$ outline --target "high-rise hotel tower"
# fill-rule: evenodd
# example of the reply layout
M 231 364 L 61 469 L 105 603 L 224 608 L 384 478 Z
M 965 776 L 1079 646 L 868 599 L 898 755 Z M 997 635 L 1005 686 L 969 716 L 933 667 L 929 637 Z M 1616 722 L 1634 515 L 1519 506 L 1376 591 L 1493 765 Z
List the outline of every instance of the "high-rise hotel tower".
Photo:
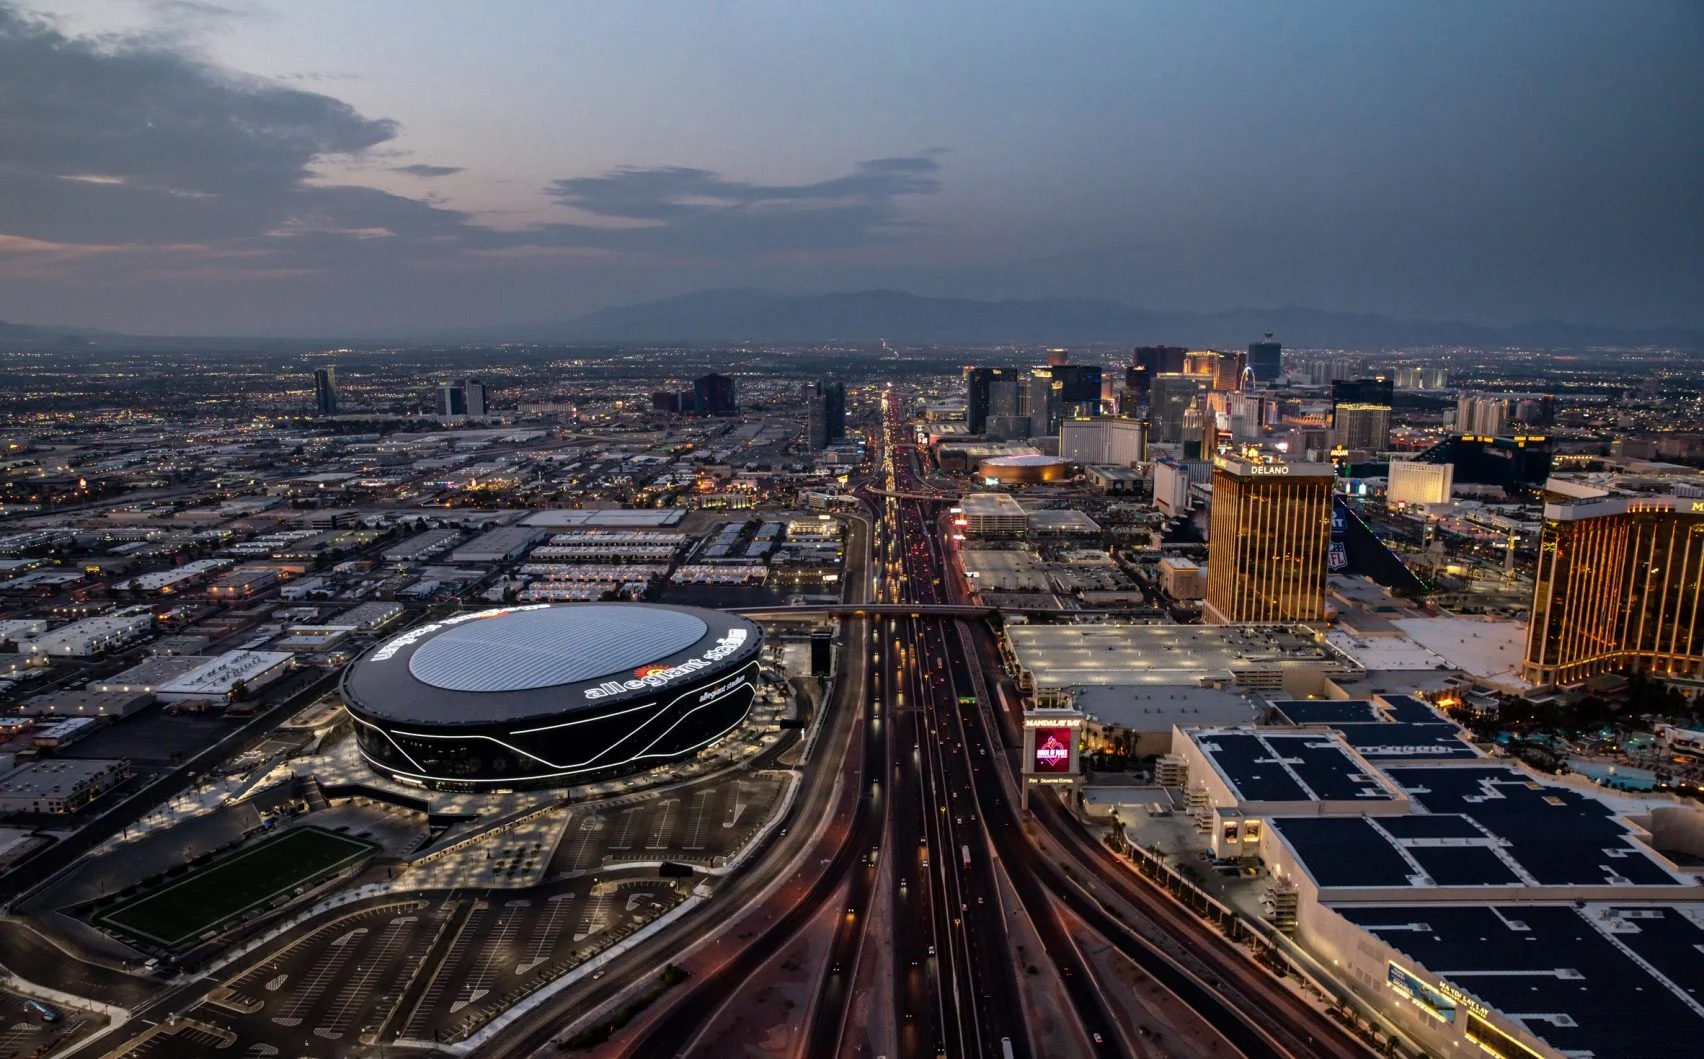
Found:
M 1696 678 L 1704 673 L 1704 621 L 1700 621 L 1700 587 L 1704 580 L 1704 488 L 1693 485 L 1672 486 L 1665 492 L 1634 491 L 1616 484 L 1554 477 L 1547 482 L 1539 558 L 1523 674 L 1526 679 L 1543 684 L 1575 684 L 1604 673 L 1627 668 L 1659 676 Z
M 1322 621 L 1323 617 L 1334 471 L 1330 464 L 1285 462 L 1221 455 L 1213 460 L 1207 588 L 1204 616 L 1211 623 Z

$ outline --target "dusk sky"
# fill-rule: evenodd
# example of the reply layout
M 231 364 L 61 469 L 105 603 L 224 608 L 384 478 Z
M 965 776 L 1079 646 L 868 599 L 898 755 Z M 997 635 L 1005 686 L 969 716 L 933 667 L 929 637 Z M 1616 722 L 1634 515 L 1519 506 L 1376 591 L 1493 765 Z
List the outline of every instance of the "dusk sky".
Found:
M 48 0 L 0 3 L 0 320 L 179 334 L 423 334 L 441 328 L 562 319 L 599 307 L 720 286 L 816 293 L 881 287 L 973 298 L 1097 297 L 1149 308 L 1206 310 L 1287 305 L 1499 324 L 1551 317 L 1585 323 L 1704 326 L 1704 10 L 1696 0 L 1360 3 L 932 2 L 433 2 L 429 0 Z

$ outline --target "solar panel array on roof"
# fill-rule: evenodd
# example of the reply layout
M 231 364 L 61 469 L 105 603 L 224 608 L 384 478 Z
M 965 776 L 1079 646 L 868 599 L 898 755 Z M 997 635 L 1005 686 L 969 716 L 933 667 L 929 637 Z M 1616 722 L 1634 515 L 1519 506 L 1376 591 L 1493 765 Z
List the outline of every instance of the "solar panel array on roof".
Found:
M 1244 801 L 1296 801 L 1309 800 L 1308 793 L 1258 737 L 1244 734 L 1215 734 L 1202 738 L 1200 745 Z
M 1504 841 L 1510 855 L 1538 885 L 1677 885 L 1683 883 L 1629 839 L 1627 828 L 1615 818 L 1609 806 L 1586 793 L 1566 787 L 1542 784 L 1509 767 L 1400 767 L 1385 769 L 1387 775 L 1431 813 L 1463 813 Z
M 1382 759 L 1450 760 L 1479 758 L 1479 752 L 1461 738 L 1459 729 L 1421 700 L 1411 695 L 1380 695 L 1377 701 L 1361 699 L 1329 700 L 1274 700 L 1271 705 L 1292 725 L 1327 725 L 1342 733 L 1346 742 L 1366 756 Z
M 1378 697 L 1387 707 L 1386 711 L 1393 721 L 1400 723 L 1417 724 L 1435 723 L 1444 720 L 1432 707 L 1415 696 L 1403 694 L 1382 694 Z
M 1568 1054 L 1673 1059 L 1696 1057 L 1704 1030 L 1704 1012 L 1697 994 L 1704 980 L 1704 952 L 1680 949 L 1674 934 L 1697 928 L 1671 909 L 1659 920 L 1634 919 L 1636 934 L 1597 911 L 1565 905 L 1518 905 L 1482 907 L 1426 905 L 1340 906 L 1335 911 L 1440 978 L 1522 1025 L 1557 1050 Z
M 1695 999 L 1704 1002 L 1704 904 L 1693 903 L 1666 907 L 1642 906 L 1592 907 L 1590 914 L 1595 922 L 1618 943 L 1632 950 L 1670 981 L 1680 985 Z
M 1409 855 L 1423 867 L 1433 883 L 1439 886 L 1469 886 L 1514 885 L 1521 883 L 1520 877 L 1505 864 L 1490 847 L 1482 845 L 1411 845 L 1405 847 Z
M 1492 848 L 1496 841 L 1475 829 L 1465 818 L 1361 817 L 1315 817 L 1307 818 L 1275 818 L 1272 822 L 1295 850 L 1302 865 L 1321 887 L 1518 886 L 1524 882 Z M 1456 834 L 1397 834 L 1417 829 L 1402 826 L 1414 819 L 1445 819 L 1454 826 L 1434 828 Z
M 1197 737 L 1198 743 L 1243 801 L 1359 801 L 1388 800 L 1391 795 L 1328 735 L 1266 732 L 1206 732 Z
M 1291 768 L 1317 801 L 1389 800 L 1390 795 L 1332 740 L 1315 737 L 1281 737 L 1267 736 L 1264 742 L 1292 761 Z
M 1404 887 L 1409 885 L 1416 869 L 1366 819 L 1357 817 L 1293 817 L 1272 819 L 1270 823 L 1294 849 L 1309 873 L 1320 887 Z
M 1296 725 L 1368 722 L 1376 720 L 1377 714 L 1375 707 L 1369 700 L 1274 700 L 1271 705 L 1289 722 Z
M 1472 746 L 1462 740 L 1456 727 L 1448 722 L 1419 723 L 1403 722 L 1345 723 L 1333 726 L 1344 736 L 1345 741 L 1366 756 L 1383 759 L 1475 759 L 1481 755 Z
M 1483 832 L 1467 817 L 1456 815 L 1425 814 L 1408 816 L 1381 818 L 1378 824 L 1397 839 L 1476 839 L 1485 837 Z

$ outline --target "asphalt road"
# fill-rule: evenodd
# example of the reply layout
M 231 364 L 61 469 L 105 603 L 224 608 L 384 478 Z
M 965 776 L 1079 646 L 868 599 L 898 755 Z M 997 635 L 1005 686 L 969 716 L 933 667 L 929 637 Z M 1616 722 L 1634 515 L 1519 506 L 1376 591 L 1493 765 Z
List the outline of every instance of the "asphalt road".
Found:
M 721 886 L 712 906 L 688 918 L 687 932 L 703 934 L 706 922 L 753 904 L 776 871 L 808 850 L 813 823 L 830 816 L 822 841 L 814 851 L 828 861 L 801 896 L 782 908 L 708 979 L 691 981 L 663 1014 L 647 1022 L 628 1039 L 623 1054 L 647 1057 L 689 1055 L 697 1038 L 743 983 L 798 932 L 842 885 L 880 833 L 880 818 L 870 802 L 866 764 L 882 755 L 869 726 L 857 724 L 866 716 L 871 676 L 865 652 L 846 649 L 816 759 L 808 768 L 795 819 L 804 822 L 764 857 Z M 832 958 L 843 961 L 839 984 L 832 974 L 820 987 L 831 1002 L 842 1006 L 818 1010 L 845 1012 L 844 992 L 853 978 L 849 963 L 862 935 L 844 928 L 837 932 Z M 870 585 L 867 557 L 868 528 L 856 528 L 847 572 L 850 600 L 863 601 Z M 629 985 L 654 977 L 656 964 L 637 957 L 623 962 L 622 981 Z M 848 646 L 870 637 L 870 619 L 853 618 L 842 625 Z M 839 1039 L 841 1024 L 826 1025 L 819 1021 L 810 1027 L 811 1040 Z M 870 878 L 859 893 L 867 904 L 853 906 L 852 925 L 866 918 Z M 507 1047 L 487 1050 L 490 1055 L 525 1054 Z M 678 951 L 680 937 L 658 953 Z M 619 989 L 593 992 L 614 996 Z

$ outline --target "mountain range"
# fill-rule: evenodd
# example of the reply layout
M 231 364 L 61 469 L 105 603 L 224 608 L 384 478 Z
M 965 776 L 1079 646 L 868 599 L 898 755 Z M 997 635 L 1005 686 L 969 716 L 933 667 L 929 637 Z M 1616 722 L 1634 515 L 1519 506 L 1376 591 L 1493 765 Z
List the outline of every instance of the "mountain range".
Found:
M 1380 315 L 1329 312 L 1300 306 L 1200 312 L 1140 309 L 1111 300 L 1074 299 L 989 301 L 930 297 L 889 290 L 803 295 L 737 289 L 704 291 L 596 311 L 564 320 L 458 329 L 428 335 L 388 336 L 385 341 L 486 342 L 689 344 L 744 341 L 927 344 L 1167 344 L 1236 349 L 1270 331 L 1291 348 L 1388 348 L 1434 346 L 1545 349 L 1652 346 L 1704 351 L 1704 331 L 1673 327 L 1634 329 L 1544 320 L 1504 327 L 1450 321 L 1409 320 Z M 143 336 L 61 327 L 0 323 L 0 349 L 173 349 L 196 350 L 277 348 L 297 343 L 287 339 Z
M 90 344 L 87 340 L 65 329 L 47 328 L 21 324 L 14 324 L 0 321 L 0 349 L 25 349 L 36 350 L 69 349 L 85 347 Z
M 1704 332 L 1679 328 L 1640 330 L 1549 321 L 1499 327 L 1458 322 L 1405 320 L 1381 315 L 1334 313 L 1300 306 L 1196 312 L 1139 309 L 1115 301 L 1078 299 L 986 301 L 928 297 L 888 290 L 797 296 L 750 290 L 723 290 L 702 292 L 602 310 L 562 321 L 458 331 L 455 337 L 547 342 L 684 343 L 723 341 L 886 341 L 903 344 L 1106 343 L 1240 347 L 1270 331 L 1288 346 L 1315 348 L 1438 346 L 1568 348 L 1599 346 L 1670 346 L 1704 350 Z

